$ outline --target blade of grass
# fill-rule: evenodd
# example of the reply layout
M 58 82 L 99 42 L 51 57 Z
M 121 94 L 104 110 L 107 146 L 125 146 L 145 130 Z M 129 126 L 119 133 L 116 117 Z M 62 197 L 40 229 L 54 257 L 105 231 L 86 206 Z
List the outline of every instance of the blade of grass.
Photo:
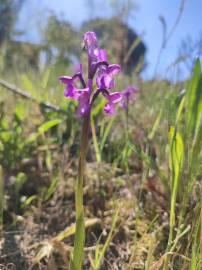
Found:
M 108 136 L 111 129 L 113 123 L 115 119 L 114 117 L 111 117 L 110 121 L 108 122 L 105 129 L 104 128 L 104 133 L 101 140 L 100 147 L 100 151 L 102 154 L 102 151 L 106 142 Z
M 109 247 L 111 241 L 113 237 L 113 233 L 115 229 L 118 218 L 119 210 L 119 208 L 117 208 L 113 217 L 112 222 L 111 228 L 107 238 L 103 247 L 100 250 L 99 243 L 98 241 L 98 248 L 96 248 L 95 260 L 94 264 L 94 268 L 95 270 L 99 270 L 103 261 L 104 257 L 104 256 L 106 252 Z
M 183 140 L 181 134 L 174 129 L 175 128 L 171 126 L 169 134 L 170 146 L 170 157 L 172 176 L 171 200 L 170 219 L 170 231 L 169 236 L 168 247 L 170 247 L 173 240 L 173 234 L 175 223 L 175 211 L 176 201 L 179 183 L 180 177 L 180 173 L 183 165 L 184 155 L 184 145 Z

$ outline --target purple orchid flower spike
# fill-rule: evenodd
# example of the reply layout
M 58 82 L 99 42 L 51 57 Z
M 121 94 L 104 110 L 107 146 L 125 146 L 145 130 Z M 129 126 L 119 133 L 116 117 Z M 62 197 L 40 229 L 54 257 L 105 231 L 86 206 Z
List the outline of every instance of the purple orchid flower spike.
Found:
M 78 101 L 79 105 L 78 104 L 77 115 L 85 117 L 90 111 L 93 103 L 100 93 L 106 98 L 107 102 L 104 108 L 104 112 L 110 115 L 115 114 L 115 104 L 120 103 L 122 108 L 127 108 L 129 100 L 134 99 L 133 93 L 138 92 L 138 88 L 133 86 L 129 86 L 121 93 L 116 91 L 111 93 L 111 91 L 115 86 L 115 76 L 119 73 L 121 69 L 118 64 L 109 64 L 107 55 L 107 51 L 98 47 L 98 40 L 96 34 L 93 32 L 86 32 L 84 35 L 83 42 L 88 54 L 88 77 L 87 84 L 84 79 L 83 74 L 83 69 L 81 63 L 77 66 L 75 74 L 71 77 L 67 76 L 62 76 L 58 79 L 66 86 L 64 93 L 65 97 Z M 97 89 L 93 92 L 93 79 L 96 78 Z M 78 88 L 77 86 L 80 81 L 81 88 Z
M 139 88 L 135 86 L 129 86 L 123 90 L 122 93 L 122 99 L 120 103 L 120 104 L 123 109 L 127 109 L 128 107 L 129 101 L 132 101 L 136 99 L 135 95 L 138 91 L 139 93 Z
M 76 207 L 76 223 L 74 245 L 73 255 L 70 262 L 70 270 L 82 269 L 83 253 L 85 242 L 85 225 L 84 220 L 83 197 L 83 184 L 85 165 L 90 127 L 90 119 L 91 109 L 96 98 L 101 94 L 107 101 L 104 107 L 104 112 L 109 115 L 113 115 L 116 110 L 116 103 L 121 103 L 122 107 L 126 106 L 133 93 L 137 92 L 137 88 L 131 87 L 126 88 L 123 93 L 115 91 L 111 92 L 115 87 L 115 76 L 119 73 L 121 68 L 118 64 L 109 64 L 106 50 L 99 48 L 97 36 L 94 32 L 85 32 L 83 40 L 85 49 L 87 50 L 88 58 L 88 77 L 85 81 L 81 63 L 77 68 L 73 76 L 61 76 L 59 79 L 65 86 L 64 94 L 66 98 L 74 100 L 78 102 L 77 115 L 83 117 L 83 123 L 81 141 L 81 147 L 78 170 L 78 175 L 76 183 L 75 199 Z M 95 78 L 96 83 L 92 84 Z M 95 85 L 95 89 L 92 87 Z M 128 109 L 126 111 L 128 114 Z
M 107 51 L 98 47 L 98 42 L 96 34 L 93 32 L 85 32 L 83 42 L 88 54 L 88 79 L 86 84 L 83 75 L 83 71 L 81 63 L 77 68 L 76 73 L 72 77 L 66 76 L 62 76 L 58 79 L 66 86 L 64 93 L 65 97 L 78 101 L 79 105 L 78 104 L 77 114 L 80 116 L 86 116 L 89 112 L 91 108 L 93 103 L 97 97 L 101 93 L 108 100 L 104 108 L 105 113 L 112 115 L 115 111 L 115 104 L 120 102 L 122 98 L 122 94 L 118 92 L 110 93 L 109 91 L 115 87 L 115 75 L 120 72 L 120 66 L 116 64 L 109 64 L 108 62 Z M 93 80 L 95 76 L 96 78 L 97 89 L 93 92 Z M 79 81 L 82 87 L 78 88 L 77 86 Z

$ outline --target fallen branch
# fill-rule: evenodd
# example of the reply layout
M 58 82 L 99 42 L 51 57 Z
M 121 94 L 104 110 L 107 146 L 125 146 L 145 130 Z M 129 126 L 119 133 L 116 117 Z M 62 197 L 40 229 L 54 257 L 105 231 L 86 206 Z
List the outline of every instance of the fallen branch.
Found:
M 0 79 L 0 85 L 1 85 L 11 92 L 20 96 L 23 98 L 27 99 L 38 104 L 39 106 L 47 108 L 55 111 L 61 113 L 66 113 L 66 111 L 57 106 L 54 105 L 49 103 L 50 102 L 39 101 L 35 98 L 27 91 L 23 90 L 12 84 L 2 79 Z

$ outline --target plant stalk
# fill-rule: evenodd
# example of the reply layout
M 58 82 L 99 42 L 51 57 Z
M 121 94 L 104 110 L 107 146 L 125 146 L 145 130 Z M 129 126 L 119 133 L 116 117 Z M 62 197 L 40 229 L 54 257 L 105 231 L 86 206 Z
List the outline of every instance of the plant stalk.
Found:
M 82 130 L 81 145 L 80 156 L 79 160 L 78 175 L 76 183 L 75 197 L 76 209 L 76 226 L 74 242 L 73 258 L 71 260 L 70 265 L 70 269 L 73 270 L 81 270 L 82 268 L 83 257 L 85 240 L 85 230 L 84 217 L 83 196 L 83 184 L 85 168 L 87 150 L 88 146 L 88 141 L 90 125 L 90 110 L 89 113 L 84 117 Z

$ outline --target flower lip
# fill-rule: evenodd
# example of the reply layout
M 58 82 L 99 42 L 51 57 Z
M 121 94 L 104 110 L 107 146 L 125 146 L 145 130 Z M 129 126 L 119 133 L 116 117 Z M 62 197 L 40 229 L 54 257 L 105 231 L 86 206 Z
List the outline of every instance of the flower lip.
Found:
M 106 90 L 102 92 L 103 96 L 109 101 L 105 104 L 104 109 L 105 113 L 109 115 L 113 115 L 114 114 L 116 110 L 115 109 L 115 104 L 121 101 L 122 99 L 122 93 L 118 92 L 110 93 Z
M 113 103 L 108 103 L 106 104 L 105 104 L 104 108 L 104 112 L 109 115 L 113 115 L 115 112 L 115 107 Z

